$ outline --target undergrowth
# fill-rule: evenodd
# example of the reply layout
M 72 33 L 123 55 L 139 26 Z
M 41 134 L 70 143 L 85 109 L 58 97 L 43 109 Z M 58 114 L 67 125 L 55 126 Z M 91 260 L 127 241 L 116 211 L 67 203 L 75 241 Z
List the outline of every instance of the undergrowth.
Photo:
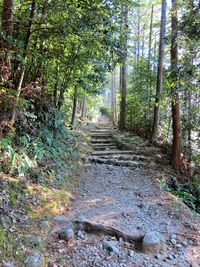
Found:
M 86 136 L 79 132 L 69 130 L 65 125 L 65 119 L 62 114 L 48 107 L 48 103 L 32 102 L 28 101 L 18 112 L 18 119 L 12 130 L 3 135 L 0 141 L 0 244 L 0 260 L 14 260 L 19 266 L 23 265 L 25 254 L 30 251 L 27 246 L 26 237 L 32 234 L 44 235 L 39 226 L 41 221 L 50 220 L 54 215 L 65 213 L 67 209 L 68 201 L 71 196 L 70 192 L 73 187 L 73 184 L 81 168 L 81 159 L 88 149 Z
M 196 176 L 191 179 L 190 183 L 180 184 L 178 184 L 175 188 L 173 187 L 164 179 L 159 180 L 159 186 L 166 191 L 171 193 L 176 196 L 180 199 L 195 213 L 200 213 L 200 177 L 198 176 Z

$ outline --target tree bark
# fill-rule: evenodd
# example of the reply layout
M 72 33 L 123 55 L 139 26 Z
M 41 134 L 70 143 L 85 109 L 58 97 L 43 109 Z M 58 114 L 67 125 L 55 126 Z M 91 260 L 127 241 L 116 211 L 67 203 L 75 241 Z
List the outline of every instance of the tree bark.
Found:
M 159 131 L 160 113 L 160 98 L 162 89 L 163 75 L 163 66 L 164 58 L 165 42 L 166 22 L 166 9 L 167 3 L 166 5 L 166 0 L 162 0 L 162 5 L 161 24 L 160 33 L 159 52 L 158 67 L 157 76 L 157 80 L 156 93 L 154 111 L 154 118 L 153 123 L 152 136 L 151 138 L 153 142 L 157 140 L 158 135 Z
M 153 23 L 154 9 L 154 5 L 152 5 L 151 12 L 150 26 L 149 41 L 148 57 L 148 68 L 150 69 L 151 58 L 152 42 L 153 25 Z
M 172 165 L 175 170 L 179 171 L 181 166 L 181 128 L 180 107 L 179 101 L 178 82 L 178 17 L 177 4 L 176 0 L 172 0 L 172 7 L 171 16 L 172 26 L 171 31 L 172 29 L 171 38 L 171 79 L 172 85 L 171 89 L 172 99 L 172 127 L 173 131 L 172 152 Z
M 114 125 L 116 121 L 116 73 L 114 68 L 112 75 L 112 79 L 111 92 L 111 97 L 112 113 L 112 119 Z
M 10 42 L 9 38 L 12 36 L 13 24 L 13 15 L 14 1 L 12 0 L 4 0 L 3 2 L 2 17 L 2 21 L 1 26 L 3 35 L 4 35 L 0 40 L 0 49 L 1 53 L 0 60 L 0 66 L 1 80 L 4 82 L 8 80 L 10 76 L 11 72 L 10 55 Z
M 127 36 L 128 18 L 128 2 L 126 2 L 124 9 L 123 16 L 123 20 L 125 31 L 125 39 L 123 47 L 124 53 L 123 60 L 123 64 L 121 67 L 121 93 L 120 112 L 120 117 L 119 126 L 120 130 L 123 130 L 125 127 L 125 120 L 126 102 L 126 89 L 127 83 L 126 85 L 127 71 Z
M 86 108 L 86 100 L 84 97 L 82 100 L 81 113 L 81 118 L 85 118 Z
M 72 129 L 75 127 L 76 121 L 77 104 L 77 84 L 74 88 L 73 104 L 72 114 L 71 125 Z
M 36 4 L 36 0 L 33 0 L 31 6 L 30 14 L 29 18 L 28 27 L 25 39 L 24 45 L 24 49 L 23 53 L 24 63 L 21 69 L 18 82 L 17 89 L 17 94 L 15 103 L 13 109 L 12 115 L 11 124 L 14 125 L 16 117 L 16 111 L 18 104 L 21 92 L 23 82 L 25 74 L 27 58 L 27 54 L 28 46 L 31 34 L 31 29 L 33 21 L 34 16 L 35 14 Z

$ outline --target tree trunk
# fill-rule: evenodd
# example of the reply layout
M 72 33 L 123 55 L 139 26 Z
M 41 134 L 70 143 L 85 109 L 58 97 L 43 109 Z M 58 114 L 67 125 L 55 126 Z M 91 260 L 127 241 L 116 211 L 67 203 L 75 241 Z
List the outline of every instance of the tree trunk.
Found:
M 1 80 L 4 82 L 8 80 L 10 76 L 11 72 L 10 55 L 10 42 L 9 38 L 12 36 L 13 24 L 13 9 L 14 1 L 12 0 L 5 0 L 3 1 L 2 20 L 1 27 L 3 35 L 0 40 L 0 48 L 1 52 L 0 61 L 0 66 Z
M 56 70 L 56 81 L 54 87 L 54 106 L 57 110 L 58 106 L 58 93 L 59 79 L 59 65 L 57 65 Z
M 127 36 L 128 18 L 128 3 L 127 1 L 124 8 L 123 17 L 123 22 L 125 30 L 125 36 L 126 34 L 125 41 L 123 47 L 124 51 L 123 62 L 123 64 L 121 68 L 121 94 L 120 111 L 120 117 L 119 126 L 120 130 L 123 130 L 125 127 L 125 120 L 126 102 L 126 86 L 127 68 Z
M 161 24 L 160 33 L 159 52 L 158 67 L 157 78 L 156 95 L 155 99 L 154 114 L 153 126 L 152 133 L 152 139 L 153 143 L 157 139 L 159 130 L 160 114 L 160 98 L 162 89 L 163 73 L 164 52 L 165 48 L 165 42 L 166 22 L 166 9 L 167 3 L 166 5 L 166 0 L 162 0 L 162 5 Z
M 81 113 L 81 118 L 85 118 L 86 108 L 86 101 L 84 97 L 82 100 Z
M 141 20 L 140 22 L 141 18 L 141 13 L 140 15 L 141 11 L 139 6 L 137 13 L 138 17 L 137 33 L 137 62 L 139 62 L 140 56 L 140 28 Z
M 176 0 L 172 0 L 172 8 L 171 15 L 172 23 L 171 44 L 171 75 L 172 81 L 171 81 L 173 85 L 171 88 L 172 98 L 172 126 L 173 132 L 172 153 L 172 165 L 175 170 L 180 170 L 181 164 L 181 129 L 180 108 L 179 103 L 178 82 L 178 17 L 177 4 Z
M 31 6 L 30 14 L 29 18 L 28 27 L 25 39 L 24 45 L 24 49 L 23 53 L 24 63 L 21 69 L 18 82 L 17 90 L 17 94 L 15 103 L 13 109 L 12 115 L 11 124 L 14 125 L 16 117 L 16 111 L 18 104 L 21 92 L 23 82 L 25 74 L 27 58 L 28 46 L 31 34 L 31 29 L 35 12 L 36 6 L 36 0 L 33 0 Z
M 77 84 L 74 89 L 73 104 L 72 114 L 71 125 L 72 129 L 75 127 L 76 121 L 77 104 Z
M 152 42 L 153 25 L 153 21 L 154 9 L 154 5 L 152 5 L 151 12 L 150 27 L 149 42 L 148 57 L 148 68 L 150 69 L 151 58 Z
M 115 70 L 113 70 L 112 77 L 111 93 L 111 97 L 112 113 L 112 119 L 114 125 L 116 121 L 116 74 Z

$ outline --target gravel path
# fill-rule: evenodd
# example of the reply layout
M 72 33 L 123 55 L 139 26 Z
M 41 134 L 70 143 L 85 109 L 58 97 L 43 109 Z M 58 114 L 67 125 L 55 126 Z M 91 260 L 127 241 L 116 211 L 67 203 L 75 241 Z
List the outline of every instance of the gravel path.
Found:
M 162 174 L 160 170 L 148 165 L 131 167 L 114 166 L 105 164 L 85 163 L 82 173 L 76 185 L 76 189 L 73 195 L 73 199 L 67 215 L 71 222 L 79 219 L 114 227 L 129 234 L 134 235 L 151 233 L 156 235 L 158 233 L 163 236 L 164 244 L 157 252 L 146 252 L 136 249 L 136 247 L 122 239 L 100 234 L 87 233 L 79 230 L 74 241 L 66 246 L 66 242 L 62 240 L 53 242 L 50 247 L 51 257 L 54 256 L 57 266 L 84 267 L 94 266 L 111 267 L 140 267 L 138 266 L 155 267 L 161 266 L 166 267 L 174 266 L 187 267 L 193 267 L 200 266 L 200 225 L 198 219 L 194 217 L 189 209 L 179 200 L 174 196 L 160 189 L 157 181 L 161 179 Z

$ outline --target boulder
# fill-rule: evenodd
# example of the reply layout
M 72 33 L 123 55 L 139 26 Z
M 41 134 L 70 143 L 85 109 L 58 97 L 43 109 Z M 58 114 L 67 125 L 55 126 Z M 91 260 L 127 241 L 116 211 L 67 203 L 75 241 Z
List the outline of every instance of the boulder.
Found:
M 142 249 L 146 252 L 157 252 L 163 249 L 164 244 L 164 240 L 163 236 L 159 233 L 154 231 L 150 231 L 146 233 L 142 242 Z
M 25 267 L 45 267 L 45 263 L 43 255 L 38 251 L 34 251 L 33 253 L 28 256 L 27 257 L 25 260 Z

